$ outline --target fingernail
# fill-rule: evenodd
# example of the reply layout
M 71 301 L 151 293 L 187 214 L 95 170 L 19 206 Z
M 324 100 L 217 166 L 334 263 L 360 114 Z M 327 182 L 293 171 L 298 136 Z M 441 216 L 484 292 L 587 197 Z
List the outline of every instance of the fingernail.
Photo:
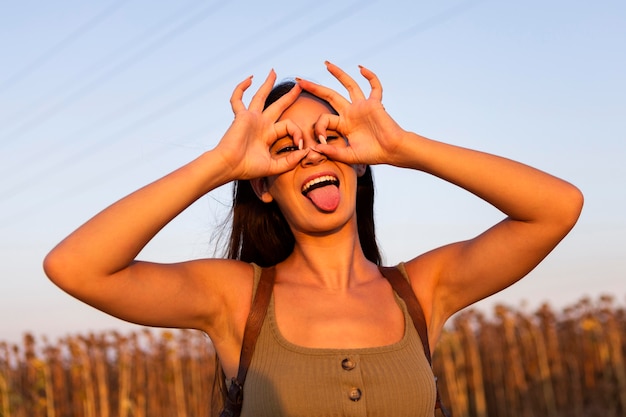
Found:
M 323 63 L 325 63 L 325 65 L 330 65 L 331 63 L 327 60 Z
M 328 144 L 327 143 L 325 136 L 320 134 L 318 138 L 319 138 L 320 143 L 324 144 Z
M 302 150 L 303 148 L 303 141 L 304 140 L 300 139 L 298 145 L 299 150 Z
M 299 77 L 295 77 L 295 81 L 298 82 L 302 81 L 303 80 Z

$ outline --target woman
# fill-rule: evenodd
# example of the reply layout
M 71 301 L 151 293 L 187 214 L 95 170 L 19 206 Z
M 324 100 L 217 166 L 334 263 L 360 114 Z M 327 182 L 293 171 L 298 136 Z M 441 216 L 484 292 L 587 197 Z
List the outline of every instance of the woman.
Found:
M 446 245 L 406 261 L 401 267 L 421 305 L 428 328 L 428 342 L 432 351 L 446 320 L 457 311 L 514 283 L 535 267 L 574 226 L 584 201 L 577 187 L 535 169 L 507 159 L 430 140 L 400 128 L 381 105 L 382 87 L 374 73 L 362 67 L 359 72 L 368 80 L 372 91 L 367 98 L 354 80 L 334 64 L 326 63 L 328 71 L 348 90 L 350 101 L 328 88 L 302 79 L 264 110 L 264 104 L 276 79 L 273 70 L 246 107 L 241 98 L 252 82 L 251 76 L 236 87 L 230 102 L 236 118 L 217 146 L 178 170 L 114 203 L 76 230 L 51 251 L 43 264 L 50 279 L 70 294 L 116 317 L 143 325 L 200 329 L 210 336 L 227 378 L 237 375 L 244 330 L 260 271 L 249 259 L 262 266 L 276 265 L 272 298 L 258 342 L 264 346 L 253 358 L 246 384 L 242 415 L 433 415 L 434 391 L 430 369 L 413 349 L 416 338 L 404 307 L 379 269 L 377 247 L 362 249 L 363 210 L 357 210 L 357 188 L 369 174 L 369 165 L 383 164 L 423 171 L 464 188 L 501 210 L 507 217 L 474 239 Z M 230 259 L 201 259 L 169 265 L 133 260 L 159 230 L 202 195 L 233 180 L 238 182 L 238 195 L 254 193 L 254 199 L 269 209 L 262 219 L 252 212 L 235 208 L 235 224 L 254 227 L 254 236 L 240 228 L 233 231 Z M 349 367 L 342 372 L 324 368 L 333 366 L 342 358 L 349 359 Z M 251 239 L 258 238 L 261 229 L 268 239 L 254 249 Z M 235 204 L 243 207 L 245 199 L 235 199 Z

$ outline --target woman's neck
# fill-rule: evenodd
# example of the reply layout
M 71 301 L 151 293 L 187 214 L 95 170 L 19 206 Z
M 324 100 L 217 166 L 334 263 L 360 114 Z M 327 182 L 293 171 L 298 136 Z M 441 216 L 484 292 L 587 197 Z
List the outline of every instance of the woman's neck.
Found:
M 294 250 L 288 258 L 277 266 L 278 275 L 276 279 L 295 279 L 302 284 L 323 287 L 338 290 L 347 289 L 355 285 L 359 285 L 361 280 L 366 280 L 377 269 L 376 265 L 369 261 L 363 253 L 356 230 L 344 230 L 322 236 L 314 236 L 297 234 Z

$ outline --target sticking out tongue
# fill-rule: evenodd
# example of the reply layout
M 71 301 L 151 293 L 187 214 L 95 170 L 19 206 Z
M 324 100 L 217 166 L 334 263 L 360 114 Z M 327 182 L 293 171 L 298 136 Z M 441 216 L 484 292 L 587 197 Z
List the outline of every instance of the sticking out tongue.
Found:
M 312 190 L 307 193 L 307 197 L 311 200 L 316 207 L 321 210 L 327 212 L 331 212 L 337 209 L 339 202 L 340 196 L 338 187 L 335 185 L 327 185 L 322 187 L 316 188 Z

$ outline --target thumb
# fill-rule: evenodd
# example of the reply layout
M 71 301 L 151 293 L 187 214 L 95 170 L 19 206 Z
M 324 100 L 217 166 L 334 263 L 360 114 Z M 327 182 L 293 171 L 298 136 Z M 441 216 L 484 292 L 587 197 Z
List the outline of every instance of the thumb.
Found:
M 309 148 L 306 149 L 298 150 L 289 153 L 285 158 L 281 158 L 274 161 L 275 163 L 272 169 L 272 175 L 276 175 L 281 174 L 290 170 L 296 167 L 299 162 L 306 157 L 306 155 L 312 150 Z

